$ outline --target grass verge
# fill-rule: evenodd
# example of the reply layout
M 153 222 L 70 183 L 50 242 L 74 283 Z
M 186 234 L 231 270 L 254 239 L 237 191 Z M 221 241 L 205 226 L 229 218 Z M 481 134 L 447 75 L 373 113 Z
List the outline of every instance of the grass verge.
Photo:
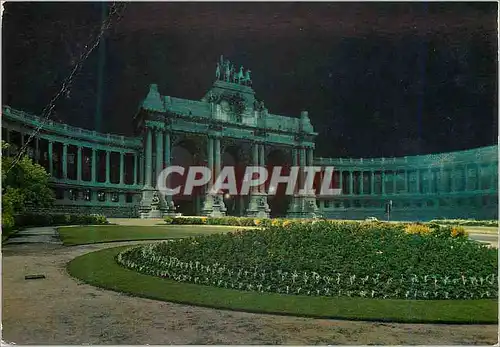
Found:
M 321 318 L 374 321 L 417 323 L 478 324 L 498 324 L 498 303 L 494 300 L 401 300 L 349 298 L 315 297 L 249 292 L 178 282 L 167 279 L 145 275 L 123 268 L 116 263 L 114 257 L 129 246 L 121 246 L 89 253 L 76 258 L 68 264 L 67 269 L 70 275 L 91 285 L 136 296 L 165 301 L 238 311 Z
M 102 225 L 104 226 L 92 226 L 62 227 L 58 228 L 59 235 L 64 245 L 68 246 L 97 243 L 125 241 L 146 240 L 156 240 L 205 235 L 228 232 L 242 228 L 227 226 L 202 226 L 180 225 L 145 226 Z

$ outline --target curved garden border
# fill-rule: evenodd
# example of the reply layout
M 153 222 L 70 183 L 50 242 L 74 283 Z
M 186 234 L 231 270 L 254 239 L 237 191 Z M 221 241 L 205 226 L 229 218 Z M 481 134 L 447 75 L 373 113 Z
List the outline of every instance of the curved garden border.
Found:
M 73 277 L 95 286 L 135 296 L 164 301 L 213 308 L 247 312 L 320 318 L 405 323 L 477 324 L 498 324 L 498 304 L 496 300 L 409 300 L 319 297 L 250 292 L 179 282 L 168 279 L 145 275 L 122 267 L 115 261 L 115 256 L 123 250 L 135 246 L 121 246 L 88 253 L 71 260 L 67 266 L 68 273 Z

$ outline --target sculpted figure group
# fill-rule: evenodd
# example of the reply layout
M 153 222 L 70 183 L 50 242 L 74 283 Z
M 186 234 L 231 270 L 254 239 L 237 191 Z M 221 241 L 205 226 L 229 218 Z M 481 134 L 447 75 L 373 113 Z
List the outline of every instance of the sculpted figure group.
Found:
M 247 69 L 245 73 L 242 65 L 237 73 L 235 66 L 229 62 L 229 60 L 224 61 L 222 54 L 220 60 L 217 64 L 216 69 L 216 76 L 217 80 L 223 80 L 227 82 L 235 83 L 250 86 L 252 83 L 250 73 L 252 71 Z

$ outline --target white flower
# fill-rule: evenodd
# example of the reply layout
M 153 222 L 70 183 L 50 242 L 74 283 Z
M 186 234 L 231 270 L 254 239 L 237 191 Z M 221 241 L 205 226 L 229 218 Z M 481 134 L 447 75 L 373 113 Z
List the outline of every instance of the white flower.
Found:
M 356 275 L 352 275 L 351 277 L 350 275 L 350 284 L 352 285 L 356 278 Z

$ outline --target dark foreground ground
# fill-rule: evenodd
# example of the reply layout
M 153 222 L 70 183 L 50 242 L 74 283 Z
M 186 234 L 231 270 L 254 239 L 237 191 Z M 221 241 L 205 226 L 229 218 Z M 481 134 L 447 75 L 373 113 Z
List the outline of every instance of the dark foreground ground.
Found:
M 3 279 L 2 338 L 6 343 L 27 344 L 290 344 L 296 345 L 303 344 L 396 344 L 400 345 L 413 344 L 469 344 L 492 345 L 497 343 L 498 329 L 497 325 L 436 325 L 377 323 L 308 319 L 232 312 L 174 304 L 127 296 L 79 283 L 67 275 L 65 267 L 67 262 L 79 255 L 95 250 L 122 245 L 127 243 L 114 243 L 69 247 L 53 244 L 12 244 L 3 246 L 2 273 Z M 25 280 L 24 276 L 30 274 L 45 274 L 45 279 Z

